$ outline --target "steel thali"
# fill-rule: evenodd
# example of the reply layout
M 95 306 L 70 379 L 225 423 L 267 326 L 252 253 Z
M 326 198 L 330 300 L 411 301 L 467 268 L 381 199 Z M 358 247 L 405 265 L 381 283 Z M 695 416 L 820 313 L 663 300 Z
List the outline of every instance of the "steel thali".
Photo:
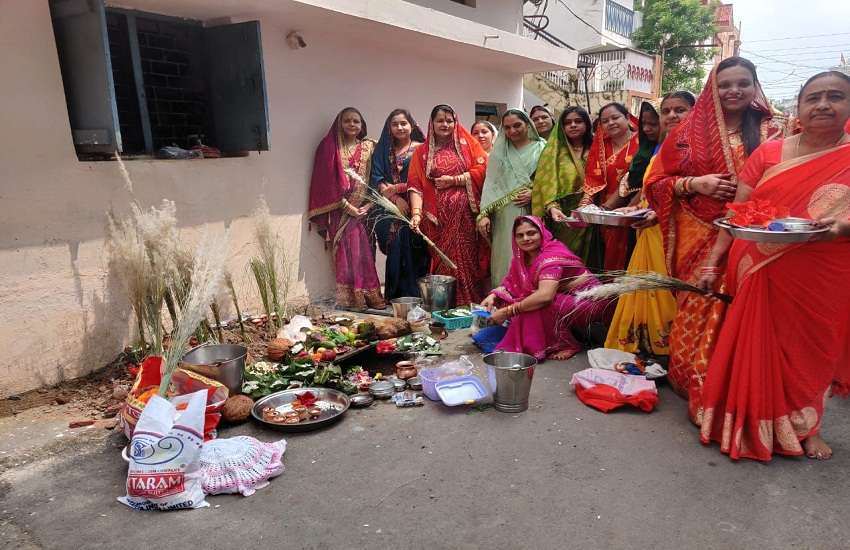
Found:
M 329 388 L 312 387 L 285 390 L 271 394 L 260 399 L 255 403 L 252 409 L 252 416 L 254 420 L 269 427 L 283 431 L 294 432 L 304 432 L 318 429 L 338 421 L 350 407 L 350 399 L 344 392 Z M 292 410 L 291 403 L 299 396 L 310 391 L 316 398 L 315 406 L 319 408 L 321 412 L 318 417 L 304 420 L 294 424 L 286 424 L 269 421 L 263 418 L 263 410 L 268 406 L 284 414 Z
M 799 218 L 786 218 L 777 220 L 773 223 L 783 224 L 788 230 L 771 230 L 766 228 L 742 227 L 732 225 L 727 218 L 721 218 L 714 221 L 714 225 L 727 231 L 733 238 L 758 242 L 784 244 L 803 243 L 818 239 L 822 234 L 829 231 L 829 227 L 818 225 L 811 220 Z

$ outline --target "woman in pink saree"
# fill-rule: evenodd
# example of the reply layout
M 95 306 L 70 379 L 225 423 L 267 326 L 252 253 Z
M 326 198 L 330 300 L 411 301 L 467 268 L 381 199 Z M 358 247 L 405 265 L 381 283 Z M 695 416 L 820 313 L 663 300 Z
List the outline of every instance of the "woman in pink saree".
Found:
M 598 281 L 575 254 L 553 236 L 540 219 L 534 216 L 518 216 L 514 223 L 513 258 L 507 275 L 481 304 L 492 311 L 492 320 L 499 324 L 510 318 L 509 328 L 496 350 L 526 353 L 541 361 L 547 358 L 565 360 L 581 350 L 581 346 L 572 333 L 572 329 L 586 326 L 602 317 L 604 306 L 601 302 L 580 300 L 571 293 L 599 285 Z
M 368 308 L 384 309 L 386 305 L 382 295 L 371 245 L 364 222 L 371 205 L 365 198 L 367 193 L 371 167 L 371 159 L 375 142 L 366 138 L 367 132 L 365 121 L 357 109 L 348 106 L 339 113 L 329 131 L 317 147 L 311 184 L 308 217 L 325 241 L 326 248 L 330 245 L 334 254 L 336 281 L 336 307 L 361 310 Z M 358 174 L 359 178 L 350 176 L 345 170 Z

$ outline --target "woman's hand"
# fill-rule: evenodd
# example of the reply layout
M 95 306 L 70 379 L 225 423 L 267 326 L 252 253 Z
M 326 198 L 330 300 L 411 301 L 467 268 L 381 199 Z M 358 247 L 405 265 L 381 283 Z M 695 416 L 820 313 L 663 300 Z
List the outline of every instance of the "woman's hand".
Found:
M 707 292 L 712 291 L 715 283 L 719 277 L 720 273 L 720 269 L 716 266 L 708 264 L 700 268 L 699 277 L 696 284 L 697 287 Z
M 818 220 L 818 224 L 825 227 L 830 227 L 829 231 L 824 233 L 821 240 L 832 240 L 843 237 L 850 237 L 850 219 L 841 221 L 839 221 L 833 218 L 824 218 Z
M 731 174 L 710 174 L 694 178 L 690 181 L 689 186 L 690 190 L 697 193 L 708 196 L 717 200 L 728 201 L 735 199 L 736 189 L 736 184 L 731 181 Z
M 561 223 L 565 222 L 568 218 L 567 217 L 560 208 L 552 206 L 554 207 L 549 208 L 548 212 L 550 216 L 554 222 Z
M 479 232 L 484 238 L 489 240 L 491 231 L 491 222 L 489 217 L 482 217 L 477 223 L 477 228 Z
M 434 180 L 435 187 L 439 190 L 447 189 L 456 185 L 455 181 L 455 176 L 440 176 Z
M 496 301 L 496 296 L 493 294 L 489 294 L 480 304 L 482 308 L 486 309 L 488 311 L 493 311 Z
M 344 207 L 345 213 L 354 218 L 360 218 L 360 209 L 350 203 L 346 202 Z
M 358 209 L 358 217 L 362 217 L 366 216 L 373 205 L 374 204 L 370 202 L 362 206 Z
M 531 203 L 532 193 L 530 189 L 522 189 L 513 200 L 514 205 L 518 207 L 522 207 L 526 206 Z
M 379 186 L 379 190 L 382 195 L 387 198 L 391 198 L 396 194 L 396 190 L 395 185 L 386 183 L 381 183 Z
M 656 212 L 651 210 L 646 215 L 643 220 L 633 223 L 631 227 L 635 229 L 645 229 L 658 224 L 658 217 Z
M 408 202 L 399 195 L 395 195 L 391 200 L 399 209 L 404 216 L 407 216 L 410 210 Z
M 422 217 L 421 213 L 417 213 L 412 214 L 410 218 L 410 225 L 411 229 L 420 234 L 420 225 Z
M 506 308 L 499 308 L 492 312 L 491 318 L 493 322 L 500 325 L 509 318 L 509 308 L 505 307 Z

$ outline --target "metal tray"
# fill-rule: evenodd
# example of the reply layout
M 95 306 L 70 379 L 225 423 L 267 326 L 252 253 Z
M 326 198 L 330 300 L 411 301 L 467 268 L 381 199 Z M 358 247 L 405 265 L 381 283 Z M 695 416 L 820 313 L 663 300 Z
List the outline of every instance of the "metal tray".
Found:
M 792 231 L 772 231 L 761 228 L 744 228 L 735 226 L 730 223 L 727 218 L 721 218 L 714 221 L 714 225 L 729 232 L 733 238 L 758 242 L 784 244 L 803 243 L 816 239 L 824 233 L 829 231 L 829 227 L 820 227 L 812 230 Z M 786 221 L 793 221 L 790 218 Z
M 586 223 L 601 225 L 623 227 L 629 227 L 633 224 L 641 221 L 645 219 L 646 215 L 626 215 L 598 212 L 585 212 L 578 210 L 573 210 L 571 216 Z
M 290 432 L 303 432 L 310 431 L 324 427 L 338 421 L 350 407 L 350 399 L 346 394 L 335 389 L 315 387 L 284 390 L 271 394 L 257 401 L 252 408 L 252 415 L 254 420 L 264 425 L 278 430 Z M 295 424 L 281 424 L 269 422 L 263 419 L 262 410 L 268 406 L 284 412 L 291 409 L 290 403 L 298 396 L 308 391 L 317 396 L 316 406 L 322 409 L 322 413 L 318 418 L 305 420 Z

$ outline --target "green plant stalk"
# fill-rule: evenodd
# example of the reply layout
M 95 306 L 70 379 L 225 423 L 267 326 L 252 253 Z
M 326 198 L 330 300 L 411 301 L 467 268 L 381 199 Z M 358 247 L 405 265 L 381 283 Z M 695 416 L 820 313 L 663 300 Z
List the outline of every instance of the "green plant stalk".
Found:
M 164 300 L 169 313 L 170 318 L 172 323 L 172 330 L 177 324 L 177 312 L 175 304 L 174 299 L 170 290 L 166 287 L 164 294 Z
M 250 266 L 255 278 L 262 303 L 267 316 L 268 323 L 272 331 L 274 331 L 274 323 L 272 319 L 269 296 L 269 291 L 266 276 L 267 278 L 267 272 L 264 268 L 262 260 L 255 258 L 250 261 Z
M 248 343 L 249 341 L 244 325 L 236 291 L 231 277 L 227 275 L 225 280 L 231 295 L 237 317 L 241 335 L 244 343 Z
M 224 343 L 223 331 L 221 325 L 221 321 L 219 308 L 216 303 L 211 303 L 210 306 L 216 326 L 216 332 L 218 339 L 219 343 Z

